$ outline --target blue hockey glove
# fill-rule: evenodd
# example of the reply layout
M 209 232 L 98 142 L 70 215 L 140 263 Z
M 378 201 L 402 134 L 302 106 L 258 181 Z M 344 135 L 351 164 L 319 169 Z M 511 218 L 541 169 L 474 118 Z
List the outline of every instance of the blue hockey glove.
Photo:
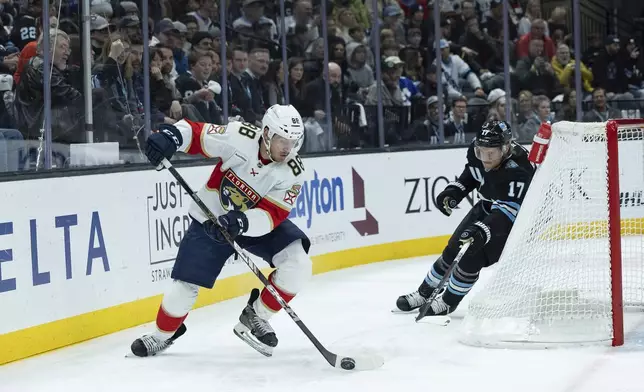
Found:
M 177 150 L 178 147 L 182 145 L 183 139 L 180 131 L 175 126 L 168 124 L 163 124 L 159 126 L 159 131 L 150 135 L 147 140 L 146 151 L 146 155 L 151 163 L 155 166 L 159 166 L 164 158 L 170 159 Z
M 247 231 L 248 227 L 248 220 L 245 214 L 240 211 L 232 210 L 218 218 L 218 226 L 211 221 L 204 222 L 204 229 L 211 238 L 217 242 L 222 243 L 226 243 L 222 230 L 226 231 L 233 240 L 238 236 Z
M 468 251 L 469 254 L 473 254 L 477 253 L 488 243 L 491 236 L 489 228 L 483 223 L 478 221 L 467 227 L 460 235 L 459 240 L 463 245 L 467 242 L 472 242 Z
M 449 216 L 451 215 L 453 209 L 459 204 L 463 197 L 463 192 L 458 188 L 454 186 L 448 186 L 437 196 L 436 200 L 436 204 L 438 208 L 444 215 Z

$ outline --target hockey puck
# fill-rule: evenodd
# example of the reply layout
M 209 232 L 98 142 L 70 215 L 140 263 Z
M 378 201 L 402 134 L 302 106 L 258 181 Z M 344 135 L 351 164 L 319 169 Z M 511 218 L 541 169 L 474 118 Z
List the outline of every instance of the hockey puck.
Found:
M 355 367 L 355 360 L 351 358 L 347 357 L 341 360 L 341 367 L 346 370 L 353 370 Z

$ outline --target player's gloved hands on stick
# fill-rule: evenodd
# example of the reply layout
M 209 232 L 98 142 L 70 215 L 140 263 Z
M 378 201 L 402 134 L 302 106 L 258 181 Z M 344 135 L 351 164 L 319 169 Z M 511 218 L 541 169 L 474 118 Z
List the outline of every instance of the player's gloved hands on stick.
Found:
M 218 218 L 218 226 L 211 221 L 204 222 L 204 229 L 209 236 L 214 240 L 220 243 L 225 243 L 227 242 L 222 232 L 222 230 L 226 231 L 233 240 L 239 235 L 240 235 L 247 231 L 248 227 L 248 220 L 245 214 L 240 211 L 232 210 Z
M 444 215 L 449 216 L 451 215 L 452 211 L 459 203 L 462 199 L 462 191 L 454 186 L 448 186 L 437 196 L 436 200 L 436 204 L 438 208 Z
M 183 143 L 183 139 L 181 133 L 174 125 L 168 124 L 160 124 L 158 132 L 152 133 L 148 138 L 145 153 L 151 163 L 155 166 L 159 166 L 164 158 L 170 159 L 177 150 L 179 146 Z
M 475 224 L 473 224 L 466 228 L 460 235 L 459 240 L 463 245 L 468 242 L 472 242 L 468 250 L 468 253 L 473 254 L 479 252 L 484 247 L 488 240 L 488 236 L 484 229 L 480 226 L 483 223 L 477 222 L 481 224 L 479 225 Z

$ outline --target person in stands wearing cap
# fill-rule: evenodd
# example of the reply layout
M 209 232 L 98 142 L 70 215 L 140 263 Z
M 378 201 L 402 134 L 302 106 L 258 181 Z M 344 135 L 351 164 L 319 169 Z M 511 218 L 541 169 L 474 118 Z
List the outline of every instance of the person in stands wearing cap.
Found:
M 210 33 L 206 32 L 199 31 L 194 34 L 191 41 L 191 47 L 192 51 L 206 52 L 210 50 L 213 50 L 213 46 L 214 38 Z
M 188 70 L 188 61 L 186 53 L 183 50 L 183 42 L 181 38 L 181 34 L 177 28 L 176 28 L 171 20 L 167 19 L 162 19 L 156 26 L 157 35 L 150 41 L 150 46 L 153 46 L 160 42 L 173 50 L 174 68 L 171 74 L 174 77 L 184 73 Z
M 186 55 L 189 55 L 191 47 L 191 45 L 187 38 L 187 29 L 186 25 L 178 21 L 174 21 L 173 24 L 175 28 L 179 32 L 179 36 L 181 43 L 181 48 Z
M 620 54 L 620 40 L 615 36 L 610 35 L 606 37 L 604 49 L 596 59 L 592 69 L 593 77 L 593 87 L 604 89 L 609 100 L 614 99 L 633 99 L 632 94 L 627 93 L 629 89 L 628 82 L 625 71 L 627 65 L 625 61 L 625 57 Z
M 115 9 L 115 18 L 118 18 L 119 21 L 124 18 L 127 17 L 139 18 L 139 13 L 140 15 L 139 9 L 137 5 L 134 1 L 121 1 Z
M 418 29 L 421 33 L 421 40 L 420 45 L 427 46 L 428 37 L 430 28 L 428 20 L 425 19 L 425 15 L 427 7 L 419 4 L 415 4 L 409 7 L 409 17 L 405 21 L 405 27 L 407 30 L 407 36 L 409 41 L 409 29 Z
M 503 89 L 492 89 L 489 94 L 487 100 L 489 104 L 489 109 L 486 121 L 505 121 L 510 124 L 514 124 L 513 119 L 506 119 L 505 107 L 507 103 L 506 98 L 506 93 Z
M 450 53 L 450 45 L 444 38 L 439 41 L 442 56 L 441 60 L 442 70 L 442 80 L 447 83 L 448 89 L 448 96 L 452 99 L 462 96 L 464 93 L 461 84 L 461 79 L 467 80 L 475 96 L 483 98 L 486 96 L 479 79 L 462 58 L 457 55 Z
M 232 26 L 234 30 L 253 35 L 260 35 L 259 32 L 268 28 L 269 33 L 268 36 L 262 36 L 275 41 L 278 39 L 277 28 L 274 21 L 264 15 L 265 5 L 263 0 L 243 0 L 242 7 L 242 11 L 243 15 L 235 20 Z M 242 35 L 240 38 L 248 39 Z
M 391 56 L 384 59 L 381 64 L 383 88 L 381 90 L 382 105 L 395 107 L 398 106 L 403 106 L 403 97 L 399 82 L 403 72 L 404 64 L 398 56 Z M 368 89 L 365 105 L 378 105 L 378 90 L 377 83 L 375 83 Z
M 115 26 L 102 16 L 93 13 L 90 17 L 90 31 L 91 45 L 95 61 L 101 54 L 106 42 L 110 39 L 110 34 L 114 32 Z
M 388 5 L 384 7 L 382 14 L 383 16 L 383 23 L 382 28 L 392 30 L 397 44 L 402 45 L 406 45 L 406 38 L 405 29 L 402 20 L 402 11 L 398 5 Z
M 175 42 L 172 41 L 176 40 L 180 41 L 180 32 L 176 28 L 173 23 L 170 19 L 166 18 L 158 22 L 155 27 L 155 35 L 150 38 L 150 46 L 154 46 L 159 43 L 171 47 L 175 47 Z
M 437 70 L 435 64 L 431 64 L 427 66 L 424 72 L 424 78 L 419 87 L 419 91 L 423 96 L 428 97 L 438 94 L 437 75 Z M 444 81 L 442 86 L 443 98 L 444 101 L 449 101 L 448 94 L 448 89 L 447 85 Z
M 439 136 L 439 116 L 438 112 L 440 108 L 444 108 L 444 102 L 439 102 L 439 99 L 435 96 L 431 96 L 427 99 L 426 106 L 426 114 L 425 118 L 416 119 L 411 126 L 401 132 L 402 141 L 408 144 L 437 144 Z
M 122 36 L 126 37 L 134 44 L 143 44 L 142 37 L 141 22 L 138 15 L 130 15 L 125 16 L 119 20 L 118 24 L 118 28 L 119 32 Z

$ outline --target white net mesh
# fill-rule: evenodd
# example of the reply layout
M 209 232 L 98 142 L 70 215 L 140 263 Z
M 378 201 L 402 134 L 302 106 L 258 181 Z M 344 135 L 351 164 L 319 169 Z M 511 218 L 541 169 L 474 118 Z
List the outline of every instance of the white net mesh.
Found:
M 471 299 L 461 341 L 467 344 L 490 346 L 509 346 L 516 344 L 542 346 L 610 341 L 613 336 L 611 281 L 611 266 L 608 226 L 608 184 L 607 169 L 608 153 L 605 123 L 581 123 L 559 122 L 552 126 L 553 134 L 546 158 L 534 178 L 494 275 Z M 640 126 L 619 125 L 619 170 L 620 174 L 623 296 L 624 305 L 644 306 L 644 120 Z

